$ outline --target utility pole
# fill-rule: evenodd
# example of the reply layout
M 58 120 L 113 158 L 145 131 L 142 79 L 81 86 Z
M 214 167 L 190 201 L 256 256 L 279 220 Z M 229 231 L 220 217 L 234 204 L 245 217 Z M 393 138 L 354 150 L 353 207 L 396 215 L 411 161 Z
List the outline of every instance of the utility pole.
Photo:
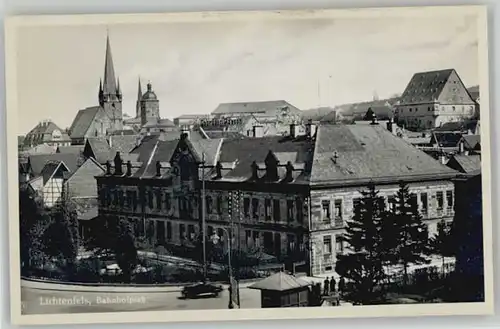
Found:
M 202 215 L 202 230 L 201 228 L 202 236 L 202 244 L 203 250 L 202 248 L 203 258 L 203 272 L 204 277 L 205 281 L 207 278 L 207 274 L 206 253 L 206 232 L 205 215 L 206 211 L 205 210 L 205 170 L 205 154 L 203 151 L 202 156 L 202 191 L 201 195 Z

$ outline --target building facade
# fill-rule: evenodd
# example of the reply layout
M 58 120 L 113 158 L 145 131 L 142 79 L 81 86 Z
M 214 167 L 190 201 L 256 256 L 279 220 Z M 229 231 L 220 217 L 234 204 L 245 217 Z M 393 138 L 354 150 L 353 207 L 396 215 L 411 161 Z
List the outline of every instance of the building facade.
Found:
M 438 127 L 448 122 L 462 121 L 473 118 L 476 114 L 476 102 L 471 96 L 458 74 L 453 68 L 445 70 L 417 73 L 413 76 L 401 97 L 396 107 L 395 117 L 399 125 L 404 125 L 406 128 L 414 130 L 423 130 Z
M 436 223 L 442 219 L 452 220 L 453 212 L 453 178 L 456 172 L 414 148 L 380 125 L 327 125 L 316 127 L 309 124 L 301 134 L 291 124 L 289 136 L 268 136 L 257 139 L 247 137 L 191 141 L 185 133 L 179 140 L 163 141 L 159 140 L 147 150 L 138 150 L 142 155 L 135 164 L 125 163 L 118 154 L 113 164 L 108 163 L 106 174 L 97 177 L 100 216 L 119 216 L 133 221 L 137 236 L 145 235 L 153 244 L 194 246 L 200 235 L 204 217 L 206 237 L 219 236 L 226 249 L 229 241 L 239 250 L 262 256 L 295 269 L 302 267 L 308 274 L 317 275 L 333 272 L 337 254 L 345 251 L 338 237 L 344 233 L 345 222 L 353 216 L 353 208 L 360 191 L 372 181 L 386 198 L 389 206 L 401 180 L 407 182 L 419 201 L 420 209 L 430 228 L 431 235 L 436 229 Z

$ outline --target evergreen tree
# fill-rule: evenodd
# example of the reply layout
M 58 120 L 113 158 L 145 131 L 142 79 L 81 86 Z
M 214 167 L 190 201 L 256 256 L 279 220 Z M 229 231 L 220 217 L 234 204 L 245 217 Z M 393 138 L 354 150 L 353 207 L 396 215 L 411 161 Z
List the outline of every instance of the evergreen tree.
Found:
M 408 185 L 402 182 L 399 185 L 399 189 L 395 196 L 395 206 L 390 212 L 388 220 L 392 228 L 389 234 L 385 234 L 386 240 L 393 251 L 393 261 L 403 265 L 404 273 L 404 283 L 407 284 L 408 278 L 408 269 L 410 264 L 426 264 L 430 261 L 424 256 L 429 250 L 428 230 L 419 211 L 416 196 L 409 191 Z
M 129 221 L 125 219 L 114 220 L 117 222 L 117 229 L 115 232 L 113 251 L 114 251 L 117 263 L 121 270 L 123 275 L 124 281 L 129 282 L 131 281 L 132 272 L 138 264 L 138 260 L 135 239 L 131 225 Z
M 437 232 L 430 240 L 430 249 L 433 254 L 438 255 L 442 257 L 442 269 L 444 273 L 445 257 L 451 257 L 455 256 L 455 249 L 456 251 L 454 240 L 452 233 L 451 226 L 444 221 L 440 221 L 437 226 Z
M 384 253 L 381 229 L 385 214 L 384 199 L 380 196 L 375 188 L 374 184 L 370 183 L 366 191 L 361 191 L 362 197 L 355 206 L 353 219 L 347 222 L 346 232 L 344 235 L 343 240 L 347 242 L 348 253 L 337 256 L 336 271 L 339 275 L 348 279 L 352 284 L 352 299 L 363 304 L 367 304 L 374 300 L 376 296 L 376 287 L 385 278 L 382 263 Z

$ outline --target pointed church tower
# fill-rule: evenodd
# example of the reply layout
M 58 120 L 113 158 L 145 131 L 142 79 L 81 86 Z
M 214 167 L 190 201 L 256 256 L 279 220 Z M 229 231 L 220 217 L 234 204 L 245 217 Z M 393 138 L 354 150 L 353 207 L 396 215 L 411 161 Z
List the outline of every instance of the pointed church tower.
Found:
M 136 104 L 136 118 L 140 118 L 141 116 L 141 101 L 143 93 L 142 92 L 142 88 L 140 78 L 139 76 L 138 81 L 138 92 Z
M 113 130 L 121 130 L 123 127 L 122 102 L 122 96 L 119 84 L 119 81 L 116 80 L 110 44 L 109 33 L 107 36 L 105 60 L 104 77 L 99 93 L 99 104 L 104 110 L 111 122 L 111 126 Z

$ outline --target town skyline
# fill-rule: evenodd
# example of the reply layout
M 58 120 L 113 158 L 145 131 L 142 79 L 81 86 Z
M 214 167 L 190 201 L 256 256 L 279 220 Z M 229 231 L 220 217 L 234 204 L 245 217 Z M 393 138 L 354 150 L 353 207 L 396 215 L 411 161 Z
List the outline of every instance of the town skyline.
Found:
M 403 92 L 413 73 L 448 68 L 455 68 L 467 87 L 478 85 L 477 29 L 475 16 L 455 16 L 437 21 L 435 17 L 395 18 L 389 22 L 381 18 L 310 20 L 246 23 L 236 22 L 212 23 L 186 23 L 98 26 L 22 28 L 19 34 L 18 88 L 20 116 L 18 134 L 26 134 L 41 120 L 50 119 L 63 129 L 69 127 L 78 110 L 96 105 L 99 80 L 103 78 L 106 37 L 109 33 L 115 69 L 123 94 L 123 113 L 134 117 L 137 97 L 137 84 L 140 76 L 143 88 L 150 81 L 160 101 L 160 115 L 170 119 L 183 114 L 207 114 L 213 111 L 219 103 L 234 102 L 246 102 L 283 99 L 302 110 L 371 100 L 375 94 L 382 99 Z M 40 54 L 35 57 L 30 55 L 33 51 Z M 336 41 L 325 44 L 329 38 Z

